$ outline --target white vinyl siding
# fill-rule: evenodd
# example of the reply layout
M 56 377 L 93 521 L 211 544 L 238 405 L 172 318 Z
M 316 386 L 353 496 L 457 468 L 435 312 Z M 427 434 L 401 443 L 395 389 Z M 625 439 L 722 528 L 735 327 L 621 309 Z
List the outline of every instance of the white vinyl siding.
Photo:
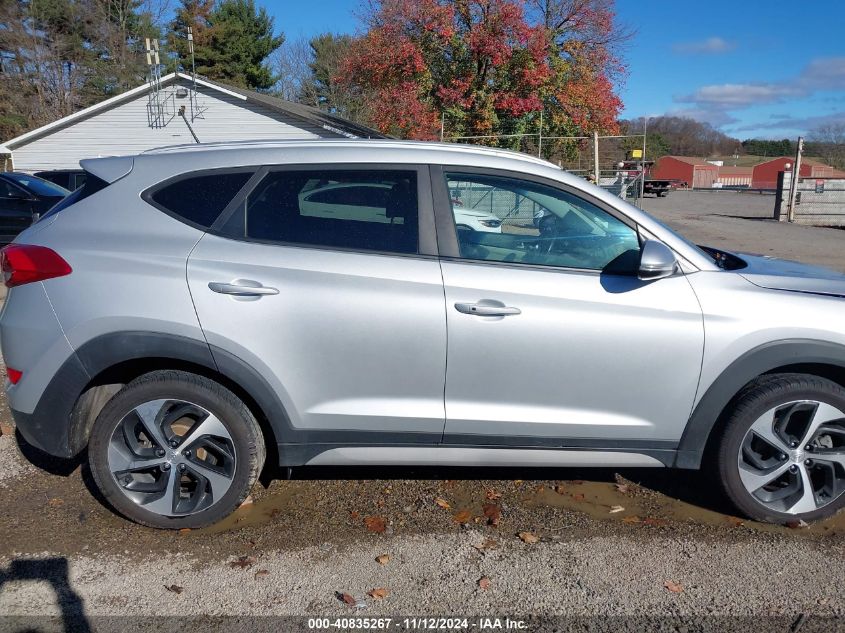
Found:
M 175 113 L 184 104 L 190 121 L 190 102 L 188 98 L 173 97 L 177 84 L 187 88 L 191 85 L 188 80 L 181 78 L 161 90 L 162 100 L 167 99 L 166 115 L 162 119 L 165 125 L 156 128 L 150 126 L 148 110 L 148 96 L 146 92 L 139 94 L 129 101 L 120 104 L 12 148 L 15 169 L 29 172 L 53 169 L 78 168 L 80 159 L 116 155 L 134 154 L 153 148 L 195 142 L 184 120 Z M 199 107 L 205 111 L 190 124 L 202 142 L 270 139 L 306 139 L 324 137 L 336 138 L 342 135 L 261 105 L 253 103 L 208 87 L 197 86 Z

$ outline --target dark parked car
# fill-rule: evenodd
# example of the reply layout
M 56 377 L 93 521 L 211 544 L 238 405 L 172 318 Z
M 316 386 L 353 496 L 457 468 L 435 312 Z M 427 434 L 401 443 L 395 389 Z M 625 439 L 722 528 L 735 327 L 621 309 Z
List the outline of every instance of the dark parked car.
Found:
M 56 184 L 70 191 L 74 191 L 84 185 L 86 177 L 86 171 L 79 169 L 62 169 L 58 170 L 54 170 L 37 172 L 33 175 Z
M 44 213 L 70 193 L 67 189 L 48 181 L 28 174 L 13 172 L 2 172 L 0 176 L 0 243 L 10 242 L 19 233 L 32 224 L 36 216 Z

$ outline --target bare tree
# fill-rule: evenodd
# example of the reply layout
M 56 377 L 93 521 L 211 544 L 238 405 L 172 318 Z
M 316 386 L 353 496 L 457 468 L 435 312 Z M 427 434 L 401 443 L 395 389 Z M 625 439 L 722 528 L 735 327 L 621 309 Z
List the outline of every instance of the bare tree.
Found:
M 316 97 L 310 89 L 312 71 L 310 66 L 313 60 L 313 53 L 308 40 L 303 37 L 296 39 L 287 40 L 272 56 L 271 64 L 274 74 L 279 78 L 273 89 L 280 98 L 290 101 L 304 103 L 314 106 L 319 106 Z
M 818 156 L 830 165 L 845 170 L 845 121 L 822 124 L 817 127 L 808 134 L 809 143 L 805 153 Z

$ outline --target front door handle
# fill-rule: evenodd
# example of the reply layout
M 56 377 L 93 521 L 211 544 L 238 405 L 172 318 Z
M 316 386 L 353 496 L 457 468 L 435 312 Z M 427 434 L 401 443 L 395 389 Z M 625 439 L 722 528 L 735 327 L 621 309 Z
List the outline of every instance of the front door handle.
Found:
M 209 282 L 208 286 L 210 290 L 222 294 L 245 297 L 254 297 L 268 295 L 275 295 L 279 294 L 279 290 L 275 288 L 264 286 L 258 282 L 251 280 L 238 279 L 231 283 L 221 282 Z
M 501 306 L 478 303 L 455 303 L 455 309 L 461 313 L 479 316 L 486 316 L 491 317 L 517 315 L 521 314 L 521 310 L 515 307 Z

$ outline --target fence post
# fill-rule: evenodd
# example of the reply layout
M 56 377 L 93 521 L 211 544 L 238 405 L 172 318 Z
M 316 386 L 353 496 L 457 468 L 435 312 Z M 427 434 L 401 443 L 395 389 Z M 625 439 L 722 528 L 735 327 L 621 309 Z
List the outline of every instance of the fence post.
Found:
M 538 149 L 538 157 L 542 158 L 542 138 L 543 128 L 543 108 L 540 112 L 539 123 Z
M 796 159 L 793 168 L 792 176 L 790 184 L 788 211 L 788 222 L 794 222 L 795 208 L 795 204 L 798 182 L 800 175 L 801 162 L 803 151 L 804 141 L 803 137 L 799 137 L 798 140 L 796 154 Z
M 594 174 L 596 181 L 596 185 L 599 185 L 600 181 L 599 158 L 599 140 L 598 131 L 594 131 L 593 135 L 594 153 Z

